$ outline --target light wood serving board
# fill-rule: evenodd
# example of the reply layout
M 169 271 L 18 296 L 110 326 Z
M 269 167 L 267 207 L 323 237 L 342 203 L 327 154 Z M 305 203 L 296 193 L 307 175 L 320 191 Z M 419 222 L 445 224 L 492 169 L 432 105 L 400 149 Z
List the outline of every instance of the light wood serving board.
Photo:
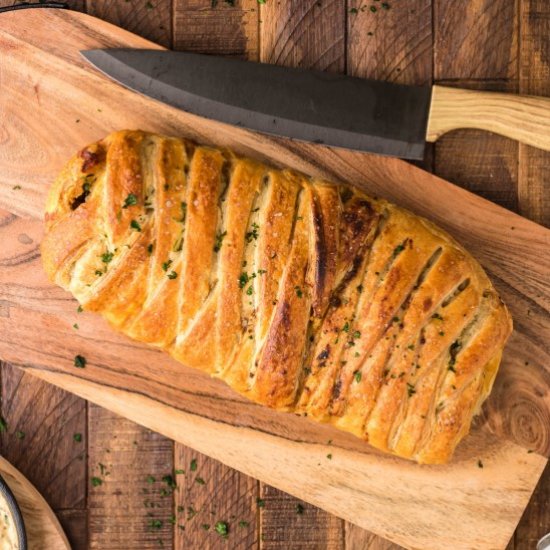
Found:
M 379 157 L 267 137 L 195 117 L 130 92 L 96 72 L 79 56 L 79 49 L 106 47 L 158 48 L 144 39 L 86 15 L 59 10 L 25 10 L 0 15 L 0 209 L 0 313 L 0 358 L 18 364 L 28 372 L 112 410 L 389 539 L 410 548 L 505 549 L 550 454 L 550 390 L 549 323 L 550 231 L 400 160 Z M 512 312 L 516 323 L 495 387 L 471 435 L 459 447 L 452 463 L 445 466 L 421 466 L 384 455 L 354 437 L 292 415 L 273 412 L 238 397 L 221 382 L 180 365 L 164 354 L 114 333 L 98 316 L 76 312 L 77 304 L 68 294 L 47 282 L 40 265 L 39 248 L 42 232 L 42 214 L 47 188 L 66 160 L 78 149 L 116 129 L 139 128 L 231 147 L 239 152 L 335 180 L 347 180 L 429 218 L 447 229 L 482 262 Z M 89 359 L 86 369 L 74 369 L 73 358 L 78 353 Z
M 70 550 L 70 545 L 65 534 L 54 513 L 35 487 L 13 466 L 0 456 L 0 473 L 10 488 L 15 497 L 23 515 L 26 529 L 28 550 Z

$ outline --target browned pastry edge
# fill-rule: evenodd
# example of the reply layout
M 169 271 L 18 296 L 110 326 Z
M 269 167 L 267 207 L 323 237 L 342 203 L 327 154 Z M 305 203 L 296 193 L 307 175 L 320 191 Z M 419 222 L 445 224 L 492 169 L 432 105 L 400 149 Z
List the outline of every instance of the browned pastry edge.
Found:
M 345 185 L 336 185 L 286 170 L 281 171 L 218 149 L 140 131 L 120 131 L 83 149 L 67 164 L 50 190 L 46 208 L 46 232 L 42 245 L 43 264 L 50 279 L 72 293 L 85 309 L 101 313 L 114 327 L 137 340 L 167 350 L 175 359 L 225 380 L 233 389 L 260 403 L 279 410 L 292 411 L 356 434 L 378 448 L 423 463 L 447 462 L 492 388 L 505 342 L 513 329 L 510 316 L 481 267 L 456 241 L 432 223 L 405 210 Z

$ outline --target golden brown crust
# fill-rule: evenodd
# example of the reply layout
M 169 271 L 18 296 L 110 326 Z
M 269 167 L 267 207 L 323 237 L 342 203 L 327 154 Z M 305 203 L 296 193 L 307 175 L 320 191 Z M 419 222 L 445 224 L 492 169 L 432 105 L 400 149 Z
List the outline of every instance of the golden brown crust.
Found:
M 288 171 L 278 171 L 230 153 L 140 131 L 120 131 L 82 150 L 64 169 L 50 191 L 46 209 L 46 233 L 42 246 L 43 264 L 51 280 L 72 292 L 85 309 L 101 312 L 116 328 L 138 340 L 163 348 L 184 363 L 221 378 L 243 395 L 276 409 L 294 411 L 354 433 L 380 449 L 425 463 L 447 462 L 490 391 L 505 343 L 512 329 L 511 318 L 479 264 L 441 229 L 405 210 L 342 185 L 338 186 Z

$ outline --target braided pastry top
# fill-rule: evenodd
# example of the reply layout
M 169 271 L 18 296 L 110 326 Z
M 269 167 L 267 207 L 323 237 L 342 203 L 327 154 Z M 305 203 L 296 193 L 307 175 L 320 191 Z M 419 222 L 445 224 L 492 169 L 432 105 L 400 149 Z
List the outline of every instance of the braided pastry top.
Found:
M 50 278 L 75 296 L 85 309 L 100 312 L 112 325 L 137 340 L 162 348 L 184 364 L 218 376 L 243 395 L 275 409 L 297 412 L 355 434 L 380 449 L 425 463 L 446 462 L 490 391 L 511 325 L 511 318 L 479 264 L 450 237 L 427 220 L 347 186 L 332 184 L 289 171 L 282 171 L 216 149 L 141 131 L 120 131 L 84 149 L 67 164 L 50 191 L 46 211 L 46 233 L 42 246 L 43 263 Z

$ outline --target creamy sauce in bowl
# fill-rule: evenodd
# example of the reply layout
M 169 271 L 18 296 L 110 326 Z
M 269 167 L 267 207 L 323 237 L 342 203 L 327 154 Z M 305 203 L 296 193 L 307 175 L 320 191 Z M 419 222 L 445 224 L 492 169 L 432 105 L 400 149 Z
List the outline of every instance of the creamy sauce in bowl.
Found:
M 20 550 L 19 542 L 19 538 L 14 519 L 6 499 L 2 493 L 0 493 L 0 550 Z

